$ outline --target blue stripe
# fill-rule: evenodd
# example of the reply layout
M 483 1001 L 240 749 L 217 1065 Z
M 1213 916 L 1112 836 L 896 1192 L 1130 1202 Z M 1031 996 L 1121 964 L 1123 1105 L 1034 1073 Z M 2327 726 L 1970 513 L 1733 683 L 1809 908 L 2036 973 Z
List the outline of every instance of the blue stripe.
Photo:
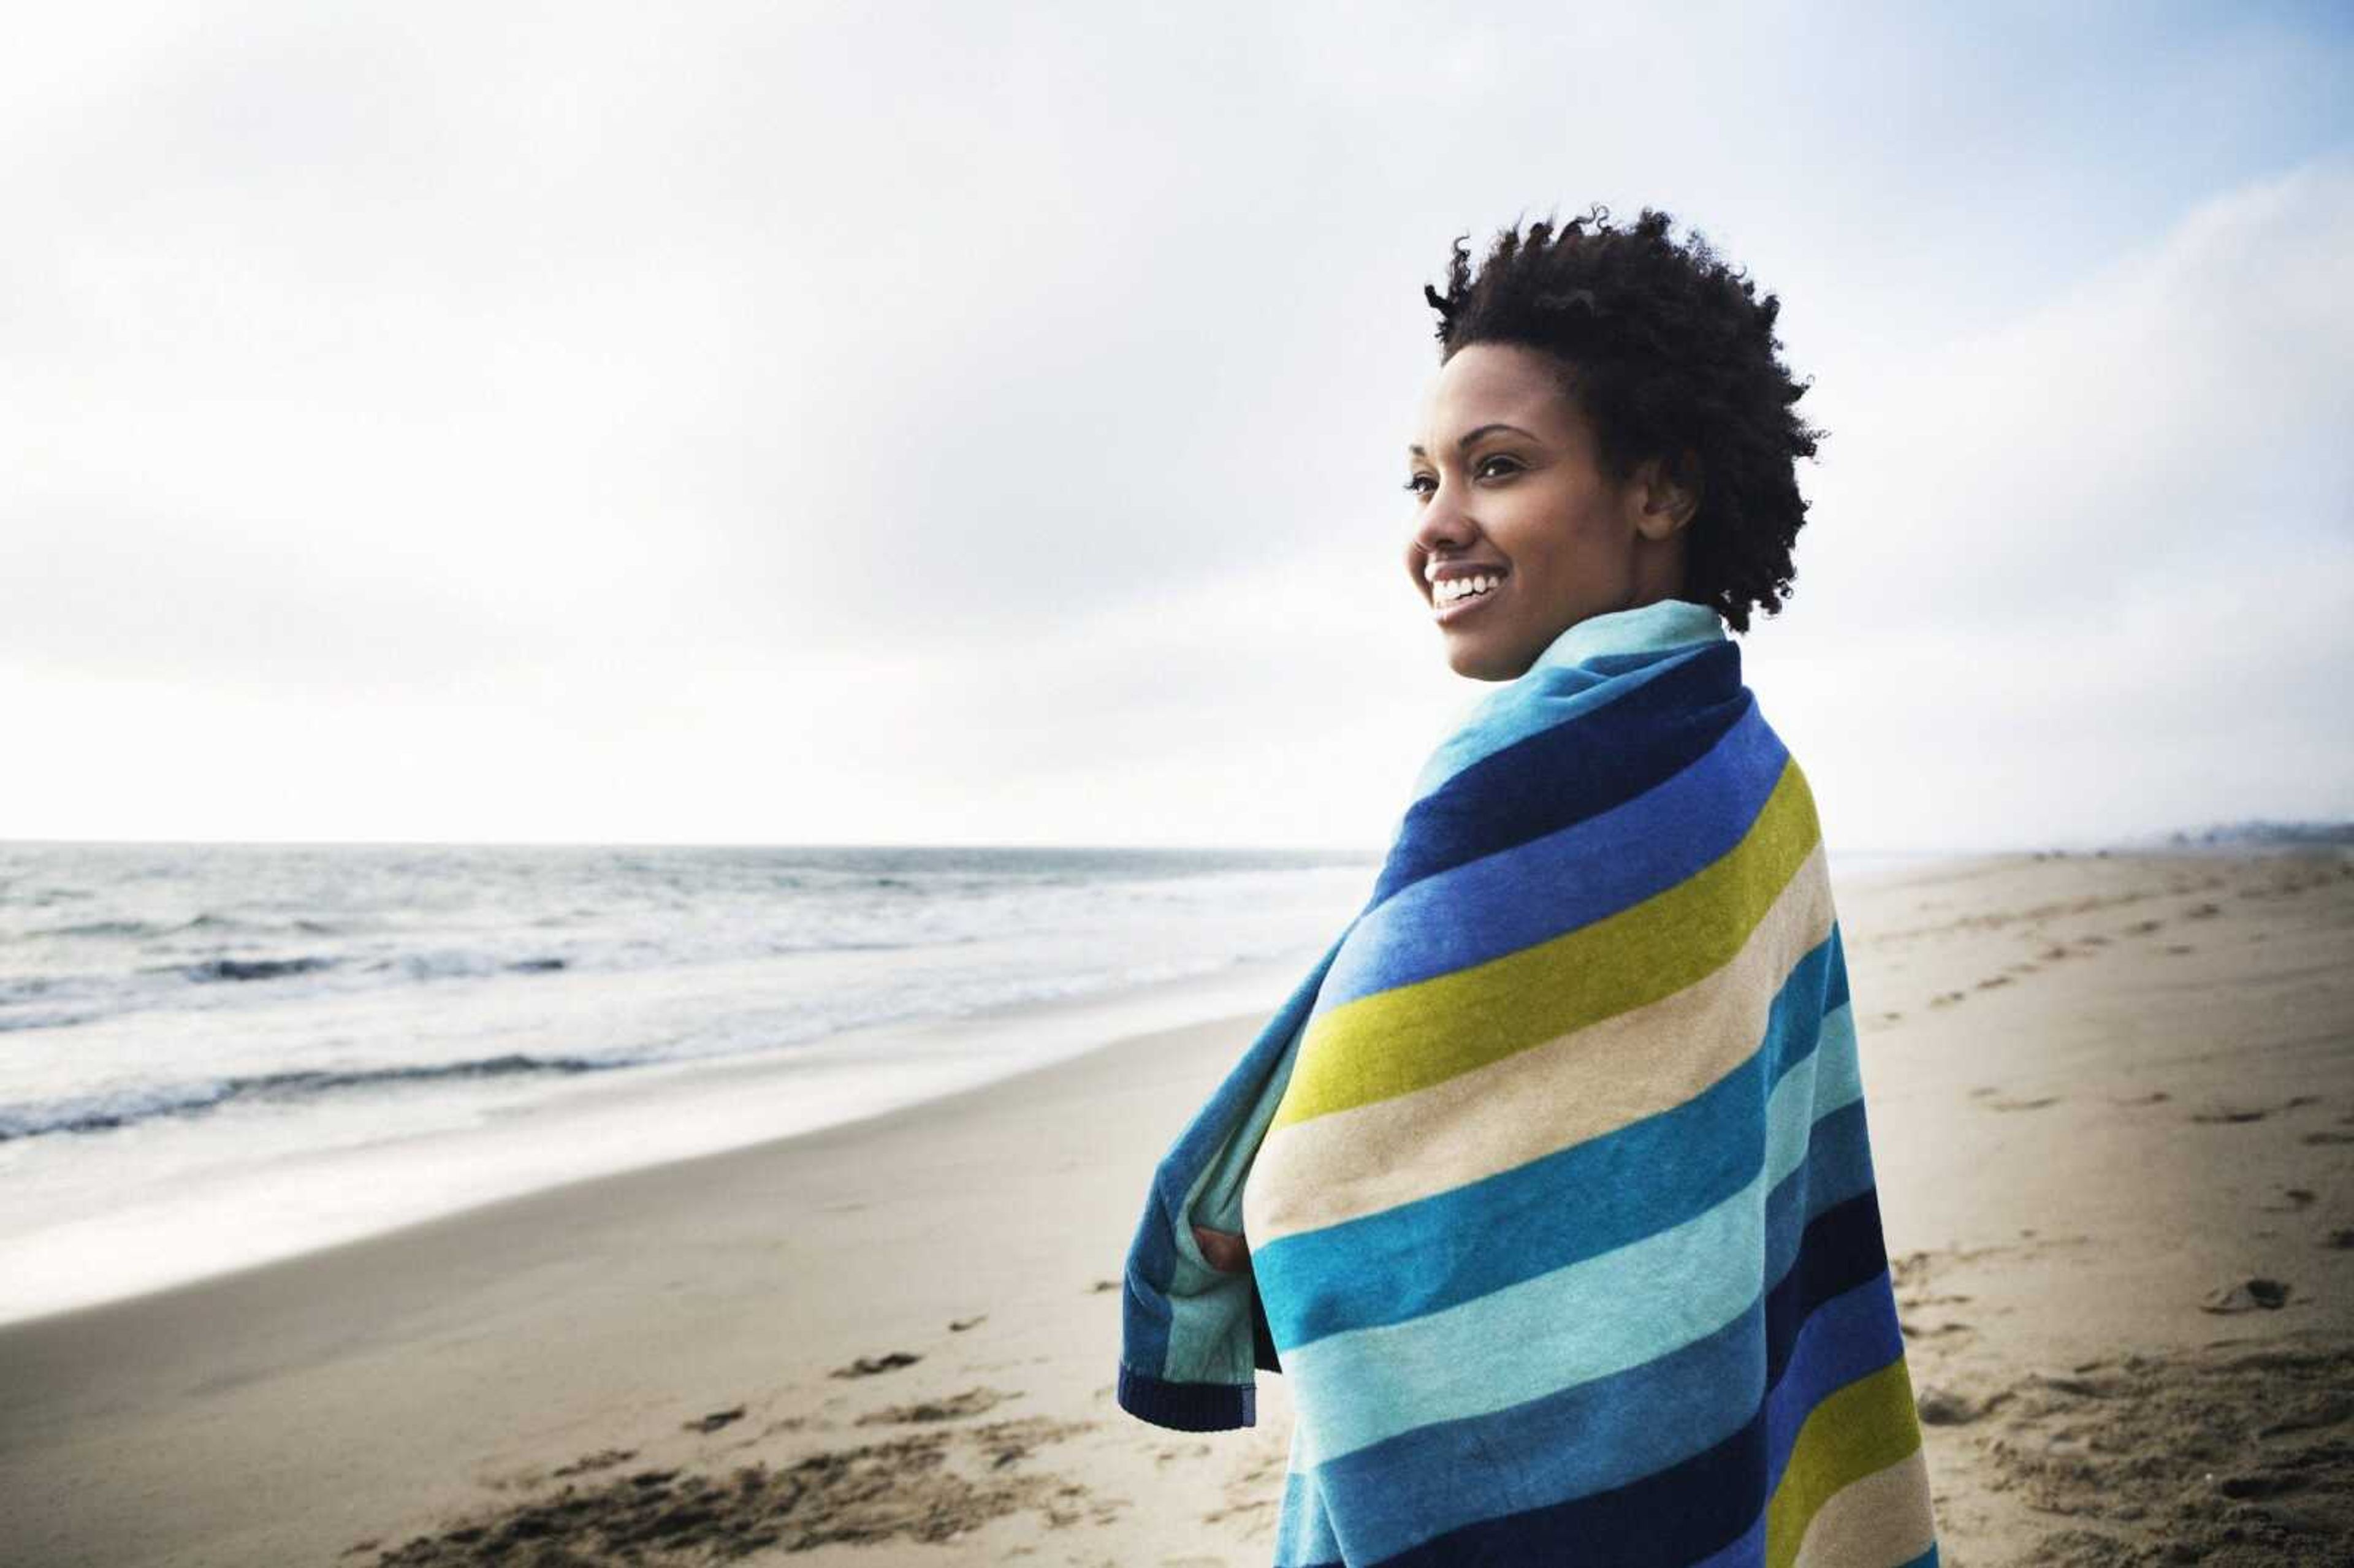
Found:
M 1762 1044 L 1740 1065 L 1683 1104 L 1491 1176 L 1384 1211 L 1257 1245 L 1251 1258 L 1279 1355 L 1331 1334 L 1407 1320 L 1461 1304 L 1657 1234 L 1719 1204 L 1755 1179 L 1766 1154 L 1766 1103 L 1789 1071 L 1816 1049 L 1829 949 L 1827 940 L 1799 960 L 1772 1001 Z M 1478 1250 L 1465 1255 L 1456 1244 L 1470 1234 L 1481 1237 Z
M 1843 938 L 1838 918 L 1835 913 L 1829 938 L 1831 948 L 1824 1005 L 1826 1014 L 1849 1005 L 1851 1000 L 1847 969 L 1844 959 Z
M 1656 788 L 1707 752 L 1755 703 L 1740 681 L 1738 646 L 1723 641 L 1667 659 L 1635 689 L 1571 723 L 1554 723 L 1462 769 L 1409 808 L 1370 902 L 1375 906 L 1413 882 L 1559 831 Z
M 1335 963 L 1310 1018 L 1363 997 L 1482 964 L 1605 918 L 1685 881 L 1738 847 L 1777 786 L 1789 758 L 1783 745 L 1753 705 L 1702 758 L 1662 784 L 1600 815 L 1532 841 L 1508 854 L 1476 860 L 1407 885 L 1367 914 L 1347 952 Z M 1480 911 L 1477 921 L 1460 919 L 1464 908 Z

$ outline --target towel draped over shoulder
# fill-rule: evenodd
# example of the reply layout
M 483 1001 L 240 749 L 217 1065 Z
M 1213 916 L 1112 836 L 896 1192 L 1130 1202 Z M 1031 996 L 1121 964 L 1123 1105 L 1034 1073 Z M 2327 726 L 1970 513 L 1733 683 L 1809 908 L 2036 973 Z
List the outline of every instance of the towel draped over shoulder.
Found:
M 1806 779 L 1742 682 L 1739 651 L 1711 608 L 1673 599 L 1582 620 L 1470 711 L 1426 763 L 1370 897 L 1297 986 L 1160 1162 L 1126 1266 L 1118 1403 L 1142 1421 L 1195 1432 L 1254 1425 L 1257 1373 L 1282 1372 L 1296 1413 L 1273 1552 L 1275 1564 L 1679 1564 L 1924 1568 L 1939 1561 L 1927 1472 L 1880 1223 L 1851 1004 L 1821 832 Z M 1194 1225 L 1245 1236 L 1247 1260 L 1206 1257 Z

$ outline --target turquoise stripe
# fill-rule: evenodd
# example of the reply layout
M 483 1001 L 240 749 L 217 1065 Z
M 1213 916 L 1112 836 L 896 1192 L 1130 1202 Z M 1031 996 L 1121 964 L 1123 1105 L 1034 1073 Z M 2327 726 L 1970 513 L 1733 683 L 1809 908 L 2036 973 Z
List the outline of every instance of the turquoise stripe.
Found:
M 1288 1363 L 1294 1350 L 1331 1334 L 1405 1320 L 1452 1307 L 1654 1234 L 1722 1202 L 1753 1178 L 1764 1160 L 1768 1128 L 1759 1113 L 1776 1084 L 1816 1048 L 1830 948 L 1827 939 L 1800 959 L 1770 1002 L 1761 1044 L 1734 1067 L 1681 1104 L 1492 1176 L 1359 1218 L 1255 1245 L 1252 1261 L 1278 1351 Z M 1475 1233 L 1484 1239 L 1477 1254 L 1458 1256 L 1457 1239 Z
M 1299 1390 L 1318 1390 L 1316 1405 L 1300 1411 L 1307 1426 L 1301 1462 L 1315 1465 L 1425 1425 L 1492 1412 L 1557 1389 L 1639 1366 L 1718 1330 L 1747 1308 L 1767 1276 L 1766 1199 L 1773 1188 L 1805 1161 L 1814 1121 L 1861 1097 L 1850 1008 L 1826 1015 L 1819 1048 L 1778 1083 L 1767 1105 L 1766 1165 L 1734 1195 L 1684 1222 L 1618 1249 L 1412 1321 L 1340 1333 L 1280 1354 Z M 1487 1364 L 1466 1361 L 1465 1349 L 1473 1345 L 1497 1348 Z
M 1295 1467 L 1286 1475 L 1277 1522 L 1273 1568 L 1302 1568 L 1341 1563 L 1343 1555 L 1320 1492 L 1317 1472 Z M 1298 1429 L 1295 1425 L 1294 1449 L 1296 1453 Z

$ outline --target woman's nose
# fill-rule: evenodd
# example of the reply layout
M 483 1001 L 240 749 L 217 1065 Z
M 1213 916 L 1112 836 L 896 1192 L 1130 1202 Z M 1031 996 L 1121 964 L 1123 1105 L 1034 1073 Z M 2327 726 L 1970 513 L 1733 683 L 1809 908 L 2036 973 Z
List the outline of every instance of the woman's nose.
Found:
M 1426 555 L 1468 546 L 1476 534 L 1476 524 L 1464 514 L 1457 503 L 1453 488 L 1442 482 L 1423 507 L 1413 534 L 1412 543 Z

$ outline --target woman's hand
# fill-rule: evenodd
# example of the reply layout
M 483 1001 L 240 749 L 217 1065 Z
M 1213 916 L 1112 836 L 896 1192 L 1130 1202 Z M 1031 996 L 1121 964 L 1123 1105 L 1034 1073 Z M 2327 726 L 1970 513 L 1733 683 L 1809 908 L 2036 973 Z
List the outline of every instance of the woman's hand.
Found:
M 1215 1269 L 1229 1274 L 1246 1272 L 1249 1267 L 1249 1253 L 1246 1238 L 1241 1233 L 1225 1233 L 1196 1224 L 1192 1225 L 1193 1234 L 1205 1260 Z

